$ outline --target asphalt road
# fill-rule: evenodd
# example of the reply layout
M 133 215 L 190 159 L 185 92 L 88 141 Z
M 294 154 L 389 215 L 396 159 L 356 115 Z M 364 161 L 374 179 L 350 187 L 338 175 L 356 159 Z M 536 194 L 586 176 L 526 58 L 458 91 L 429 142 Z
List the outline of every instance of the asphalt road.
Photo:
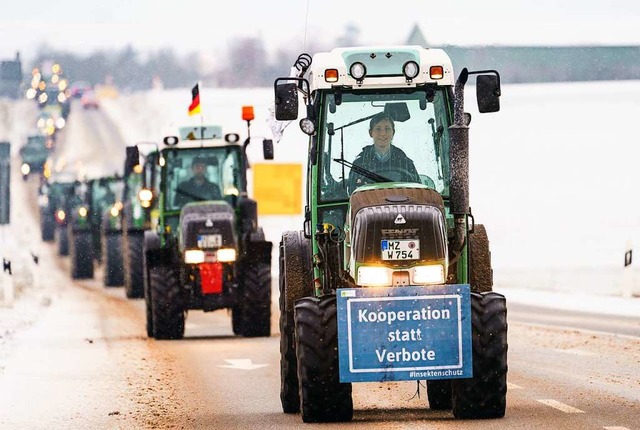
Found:
M 101 267 L 97 269 L 93 280 L 72 282 L 68 259 L 57 257 L 55 244 L 37 243 L 37 219 L 27 199 L 16 206 L 17 219 L 22 220 L 27 246 L 37 247 L 41 263 L 33 267 L 33 281 L 12 308 L 0 310 L 3 331 L 0 341 L 0 429 L 297 429 L 301 428 L 432 429 L 582 429 L 640 430 L 640 318 L 620 318 L 565 312 L 509 304 L 509 365 L 506 415 L 503 419 L 458 421 L 447 411 L 429 410 L 424 386 L 415 382 L 354 384 L 354 422 L 322 425 L 303 424 L 299 415 L 283 414 L 278 396 L 280 387 L 277 278 L 273 277 L 272 335 L 268 338 L 243 338 L 232 335 L 230 315 L 224 310 L 206 314 L 196 310 L 188 314 L 185 339 L 177 341 L 147 340 L 144 329 L 144 300 L 127 300 L 121 287 L 103 287 Z M 33 190 L 18 182 L 16 191 L 28 197 Z M 92 122 L 101 121 L 99 112 L 92 112 Z

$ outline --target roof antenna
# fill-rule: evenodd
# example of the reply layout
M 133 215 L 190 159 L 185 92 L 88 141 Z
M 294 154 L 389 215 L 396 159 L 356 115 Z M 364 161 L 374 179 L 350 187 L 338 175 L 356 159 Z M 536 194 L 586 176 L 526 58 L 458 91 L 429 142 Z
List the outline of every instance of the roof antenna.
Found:
M 307 8 L 305 20 L 304 39 L 303 52 L 307 51 L 306 50 L 307 31 L 308 25 L 309 8 L 310 0 L 307 0 Z

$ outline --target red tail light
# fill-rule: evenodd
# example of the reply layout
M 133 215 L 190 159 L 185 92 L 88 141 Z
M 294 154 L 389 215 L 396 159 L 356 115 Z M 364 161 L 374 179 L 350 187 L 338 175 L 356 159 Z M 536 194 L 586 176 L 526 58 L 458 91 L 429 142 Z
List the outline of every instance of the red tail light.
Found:
M 203 263 L 198 266 L 199 267 L 201 282 L 201 287 L 203 294 L 211 294 L 222 293 L 223 289 L 223 267 L 222 263 Z

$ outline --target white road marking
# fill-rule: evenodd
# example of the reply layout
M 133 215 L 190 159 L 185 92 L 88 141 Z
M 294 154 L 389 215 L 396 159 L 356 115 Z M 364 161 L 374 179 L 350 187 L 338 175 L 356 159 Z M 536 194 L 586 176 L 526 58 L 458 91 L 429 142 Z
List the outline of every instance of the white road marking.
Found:
M 522 387 L 518 385 L 508 382 L 507 383 L 507 388 L 510 389 L 522 389 Z
M 230 364 L 224 365 L 220 365 L 217 367 L 226 368 L 246 370 L 252 370 L 267 366 L 267 364 L 253 364 L 251 359 L 225 359 L 225 361 Z
M 593 356 L 597 354 L 591 352 L 578 349 L 555 349 L 556 352 L 571 354 L 583 356 Z
M 602 428 L 605 430 L 631 430 L 625 427 L 615 426 L 606 426 Z
M 584 413 L 584 411 L 583 411 L 560 402 L 552 399 L 538 399 L 537 401 L 541 403 L 567 413 Z

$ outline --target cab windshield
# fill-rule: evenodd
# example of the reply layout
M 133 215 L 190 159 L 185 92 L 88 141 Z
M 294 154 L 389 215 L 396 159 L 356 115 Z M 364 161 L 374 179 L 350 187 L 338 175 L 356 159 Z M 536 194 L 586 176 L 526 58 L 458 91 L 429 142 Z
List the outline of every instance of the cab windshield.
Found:
M 444 196 L 448 196 L 449 182 L 448 161 L 450 112 L 447 107 L 447 94 L 442 87 L 426 87 L 402 92 L 363 92 L 353 93 L 345 92 L 340 95 L 326 94 L 323 109 L 326 114 L 320 129 L 324 131 L 319 143 L 319 196 L 321 202 L 334 202 L 346 200 L 357 187 L 367 184 L 385 182 L 405 182 L 420 183 L 436 190 Z
M 177 192 L 185 188 L 186 183 L 194 179 L 195 174 L 200 174 L 217 189 L 223 199 L 231 201 L 231 195 L 238 195 L 246 189 L 241 173 L 240 164 L 240 146 L 227 146 L 225 147 L 212 147 L 175 150 L 166 150 L 163 155 L 166 166 L 165 188 L 166 192 L 165 203 L 166 210 L 180 210 L 186 202 L 191 202 L 215 199 L 215 197 L 205 197 L 196 192 L 182 193 Z M 201 164 L 202 168 L 194 168 L 194 164 Z

